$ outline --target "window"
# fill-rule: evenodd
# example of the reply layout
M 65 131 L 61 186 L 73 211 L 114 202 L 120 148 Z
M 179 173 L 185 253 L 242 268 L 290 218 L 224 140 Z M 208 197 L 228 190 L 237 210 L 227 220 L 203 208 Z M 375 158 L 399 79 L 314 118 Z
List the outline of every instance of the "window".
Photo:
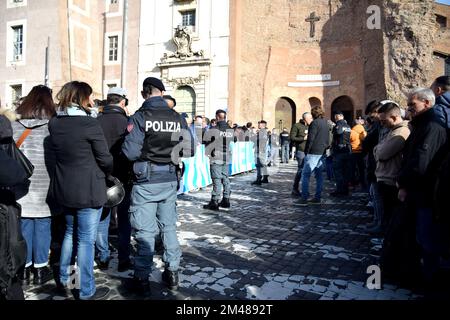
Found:
M 181 12 L 182 18 L 182 26 L 195 26 L 196 12 L 195 10 L 189 10 L 191 11 L 187 11 Z
M 7 8 L 15 8 L 22 7 L 27 5 L 27 0 L 7 0 L 6 2 L 7 4 Z
M 110 4 L 117 4 L 118 2 L 118 0 L 110 0 Z
M 109 39 L 109 61 L 117 61 L 118 59 L 118 36 L 110 36 Z
M 116 83 L 109 83 L 111 84 L 107 84 L 108 89 L 110 89 L 118 86 L 117 85 Z
M 447 18 L 445 16 L 437 15 L 436 16 L 436 21 L 439 25 L 442 28 L 446 28 L 447 26 Z
M 20 84 L 18 85 L 11 85 L 11 101 L 13 104 L 17 102 L 22 96 L 22 85 Z
M 13 3 L 21 3 L 24 1 L 22 0 L 13 0 Z
M 22 60 L 23 50 L 23 26 L 14 26 L 12 27 L 13 31 L 13 61 L 20 61 Z

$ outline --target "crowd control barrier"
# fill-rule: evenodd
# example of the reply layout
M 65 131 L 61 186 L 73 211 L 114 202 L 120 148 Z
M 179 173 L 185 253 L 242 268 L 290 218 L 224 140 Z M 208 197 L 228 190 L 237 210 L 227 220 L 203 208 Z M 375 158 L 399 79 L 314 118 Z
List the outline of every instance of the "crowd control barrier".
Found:
M 182 159 L 185 169 L 178 193 L 184 193 L 201 188 L 205 187 L 213 183 L 210 174 L 210 163 L 209 159 L 205 154 L 205 145 L 198 145 L 194 157 Z M 230 175 L 233 175 L 248 171 L 254 170 L 256 167 L 255 160 L 255 156 L 253 148 L 253 142 L 239 142 L 233 143 L 233 141 L 230 145 L 232 153 L 232 162 L 229 166 Z

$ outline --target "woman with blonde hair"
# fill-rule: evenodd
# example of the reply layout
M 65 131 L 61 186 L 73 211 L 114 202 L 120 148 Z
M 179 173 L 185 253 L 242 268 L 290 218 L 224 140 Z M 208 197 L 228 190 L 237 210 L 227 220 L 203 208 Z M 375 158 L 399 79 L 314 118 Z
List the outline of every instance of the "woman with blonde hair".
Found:
M 55 175 L 51 182 L 50 192 L 62 207 L 66 221 L 66 231 L 61 251 L 59 284 L 61 288 L 71 288 L 71 271 L 76 270 L 76 284 L 79 289 L 79 298 L 83 300 L 98 299 L 104 299 L 109 293 L 109 289 L 105 287 L 96 288 L 94 274 L 94 244 L 103 205 L 106 201 L 106 186 L 105 177 L 112 172 L 113 164 L 113 159 L 110 153 L 101 127 L 97 120 L 92 117 L 90 108 L 94 105 L 92 88 L 88 84 L 83 82 L 74 81 L 65 84 L 57 96 L 59 103 L 57 114 L 49 123 L 49 128 L 52 146 L 55 151 L 56 160 Z M 75 256 L 77 268 L 74 267 Z

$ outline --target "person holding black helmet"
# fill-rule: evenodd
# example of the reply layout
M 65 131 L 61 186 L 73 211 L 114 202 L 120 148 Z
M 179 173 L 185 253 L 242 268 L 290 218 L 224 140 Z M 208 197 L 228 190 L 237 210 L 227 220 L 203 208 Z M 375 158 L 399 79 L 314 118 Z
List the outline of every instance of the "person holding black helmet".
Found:
M 128 289 L 142 296 L 146 297 L 151 294 L 148 277 L 151 273 L 155 248 L 155 237 L 161 230 L 164 247 L 163 261 L 165 262 L 165 270 L 161 278 L 171 290 L 176 290 L 178 286 L 178 272 L 181 256 L 181 251 L 176 232 L 176 225 L 177 217 L 176 206 L 178 177 L 177 172 L 182 157 L 190 157 L 194 154 L 193 138 L 184 118 L 174 110 L 169 108 L 163 97 L 165 90 L 163 83 L 157 78 L 149 77 L 144 80 L 143 85 L 142 95 L 145 100 L 141 108 L 131 117 L 128 127 L 129 134 L 125 138 L 122 150 L 129 160 L 134 162 L 133 169 L 135 177 L 131 196 L 130 219 L 137 244 L 137 250 L 135 258 L 134 276 L 127 284 Z
M 114 87 L 109 89 L 105 106 L 97 119 L 102 127 L 110 152 L 114 160 L 114 166 L 112 176 L 117 178 L 123 184 L 125 191 L 125 196 L 123 200 L 117 207 L 118 231 L 118 271 L 123 272 L 132 268 L 130 257 L 131 226 L 128 216 L 128 212 L 130 204 L 130 197 L 132 186 L 132 169 L 131 164 L 122 152 L 121 147 L 127 134 L 128 116 L 128 112 L 127 108 L 128 104 L 127 93 L 125 89 L 118 87 Z M 96 248 L 98 251 L 97 264 L 100 270 L 104 270 L 108 269 L 110 257 L 108 238 L 108 233 L 112 208 L 105 208 L 98 229 L 96 244 Z

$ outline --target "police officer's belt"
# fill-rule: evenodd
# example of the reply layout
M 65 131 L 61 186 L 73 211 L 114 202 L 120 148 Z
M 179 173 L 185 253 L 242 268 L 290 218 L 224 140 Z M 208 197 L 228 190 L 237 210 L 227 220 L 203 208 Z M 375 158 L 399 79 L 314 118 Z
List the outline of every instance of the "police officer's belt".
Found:
M 175 172 L 176 167 L 172 164 L 168 164 L 162 165 L 149 162 L 150 170 L 150 172 Z

